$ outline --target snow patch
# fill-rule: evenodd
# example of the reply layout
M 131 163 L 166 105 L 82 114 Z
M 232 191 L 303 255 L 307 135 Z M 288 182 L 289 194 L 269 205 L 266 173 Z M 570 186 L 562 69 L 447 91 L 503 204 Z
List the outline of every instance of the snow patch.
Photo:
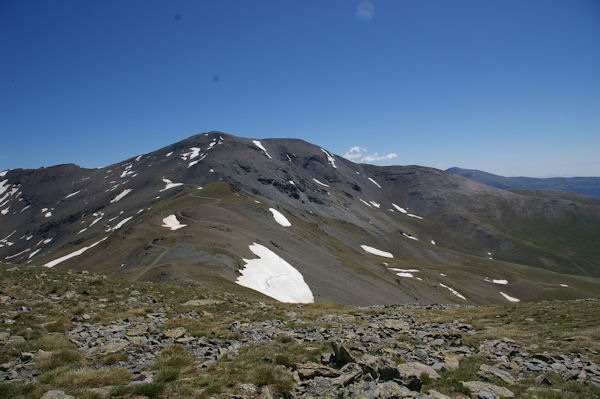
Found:
M 194 160 L 196 161 L 192 161 L 188 164 L 188 168 L 190 168 L 195 165 L 200 161 L 198 160 Z
M 45 267 L 53 267 L 67 260 L 80 255 L 99 244 L 108 238 L 109 237 L 106 237 L 102 239 L 90 245 L 91 246 L 84 247 L 69 254 L 44 264 Z
M 162 181 L 166 184 L 165 188 L 162 189 L 158 191 L 160 192 L 165 191 L 169 189 L 183 185 L 183 183 L 173 183 L 171 180 L 163 178 Z
M 313 181 L 322 186 L 326 187 L 330 187 L 330 186 L 314 178 L 312 178 Z
M 4 209 L 1 211 L 0 212 L 2 215 L 5 215 L 9 212 L 10 208 L 11 207 Z
M 461 299 L 466 300 L 466 299 L 464 296 L 454 289 L 450 287 L 443 284 L 444 283 L 439 283 L 439 285 L 447 289 L 454 295 Z
M 394 208 L 395 208 L 400 212 L 404 214 L 407 214 L 408 213 L 407 210 L 393 203 L 392 204 Z
M 236 283 L 245 287 L 258 291 L 279 301 L 291 303 L 310 303 L 314 302 L 314 297 L 309 287 L 305 282 L 302 275 L 299 271 L 268 248 L 254 242 L 249 248 L 259 259 L 243 259 L 246 264 L 244 268 L 240 271 L 241 275 L 237 278 Z
M 40 248 L 34 251 L 30 254 L 29 253 L 28 259 L 30 259 L 42 250 L 42 248 Z
M 381 189 L 382 187 L 373 179 L 369 177 L 368 180 L 369 180 L 379 188 Z
M 25 254 L 25 253 L 30 251 L 29 247 L 28 249 L 26 249 L 16 254 L 9 256 L 5 257 L 5 259 L 11 259 L 19 256 Z
M 133 218 L 133 215 L 122 220 L 116 225 L 111 229 L 109 230 L 114 231 L 120 229 L 123 225 Z
M 397 272 L 396 275 L 400 277 L 410 278 L 414 278 L 415 277 L 412 273 L 406 272 Z
M 5 177 L 7 173 L 10 169 L 6 169 L 8 170 L 5 170 L 1 172 L 0 173 L 0 177 Z
M 369 201 L 371 205 L 372 204 L 375 208 L 380 208 L 380 204 L 374 201 Z
M 415 273 L 421 271 L 418 269 L 409 269 L 393 268 L 389 268 L 389 270 L 397 272 L 404 272 L 411 273 Z
M 80 190 L 77 191 L 69 194 L 62 200 L 65 200 L 76 195 L 82 191 Z
M 409 234 L 403 232 L 402 235 L 410 239 L 418 241 L 418 238 L 415 237 Z
M 175 215 L 171 215 L 162 219 L 163 224 L 162 227 L 170 228 L 173 232 L 174 231 L 187 226 L 188 225 L 182 224 L 178 221 L 178 220 Z
M 361 201 L 361 202 L 369 207 L 372 207 L 372 205 L 361 198 L 358 199 Z
M 380 256 L 389 258 L 393 258 L 394 256 L 389 252 L 384 251 L 365 245 L 361 245 L 360 247 L 365 251 L 372 254 Z
M 485 280 L 483 281 L 490 282 L 496 284 L 502 285 L 506 285 L 508 284 L 508 280 L 504 279 L 490 279 L 487 277 L 483 279 Z
M 268 158 L 271 158 L 267 151 L 261 142 L 262 141 L 257 140 L 253 140 L 253 144 L 257 147 L 263 151 Z
M 183 153 L 181 156 L 181 160 L 182 159 L 185 161 L 189 159 L 190 160 L 191 160 L 199 155 L 201 149 L 196 147 L 192 147 L 191 149 L 190 147 L 190 152 Z
M 409 213 L 407 213 L 407 216 L 423 220 L 423 217 L 413 214 Z
M 291 226 L 291 224 L 287 218 L 277 210 L 273 208 L 269 208 L 269 210 L 272 214 L 276 222 L 280 224 L 282 226 L 287 227 Z
M 47 218 L 51 217 L 52 216 L 52 212 L 51 211 L 47 211 L 49 212 L 46 212 L 44 216 Z
M 166 157 L 170 157 L 173 153 L 173 151 L 170 152 L 165 155 Z
M 434 240 L 430 240 L 430 242 L 432 245 L 436 245 L 436 242 Z
M 143 155 L 140 155 L 136 157 L 135 160 L 137 162 L 139 162 Z
M 560 284 L 561 287 L 569 287 L 569 285 L 565 284 Z
M 332 155 L 327 151 L 322 148 L 320 148 L 322 152 L 323 152 L 326 154 L 328 161 L 334 169 L 338 167 L 335 165 L 335 160 Z
M 122 199 L 124 197 L 133 190 L 131 189 L 126 189 L 124 190 L 110 201 L 110 203 L 115 203 Z
M 520 302 L 520 299 L 510 296 L 502 292 L 499 293 L 506 299 L 511 302 L 516 303 L 516 302 Z

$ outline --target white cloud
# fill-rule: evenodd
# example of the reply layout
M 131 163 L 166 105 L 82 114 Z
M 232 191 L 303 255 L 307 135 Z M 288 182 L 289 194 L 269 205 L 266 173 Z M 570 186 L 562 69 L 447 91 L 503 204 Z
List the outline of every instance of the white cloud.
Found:
M 347 159 L 352 160 L 360 159 L 362 155 L 361 156 L 362 153 L 367 151 L 366 149 L 358 146 L 353 146 L 355 147 L 351 147 L 348 151 L 343 157 Z
M 353 146 L 344 154 L 344 158 L 348 159 L 352 161 L 365 163 L 369 163 L 392 160 L 399 155 L 395 153 L 391 153 L 382 155 L 376 152 L 372 153 L 368 153 L 367 149 L 359 146 Z

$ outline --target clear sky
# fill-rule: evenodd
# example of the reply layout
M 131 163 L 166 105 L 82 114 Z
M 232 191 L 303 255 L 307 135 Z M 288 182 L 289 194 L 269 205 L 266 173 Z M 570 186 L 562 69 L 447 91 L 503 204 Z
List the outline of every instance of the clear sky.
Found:
M 337 154 L 382 164 L 415 164 L 444 168 L 455 166 L 479 169 L 503 175 L 600 175 L 600 0 L 371 0 L 234 1 L 222 0 L 155 1 L 151 0 L 41 1 L 1 0 L 0 5 L 0 168 L 36 167 L 73 162 L 86 167 L 103 166 L 156 149 L 204 131 L 219 130 L 236 135 L 255 138 L 292 137 L 315 143 Z

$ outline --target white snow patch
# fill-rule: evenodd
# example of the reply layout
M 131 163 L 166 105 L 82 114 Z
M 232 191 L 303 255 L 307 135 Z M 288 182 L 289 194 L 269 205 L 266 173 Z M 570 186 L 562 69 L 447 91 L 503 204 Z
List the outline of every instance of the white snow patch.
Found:
M 139 214 L 143 212 L 144 211 L 143 207 L 142 209 L 139 209 L 136 214 Z
M 259 259 L 243 259 L 246 264 L 244 268 L 240 271 L 241 275 L 237 278 L 236 283 L 243 286 L 260 292 L 282 302 L 295 303 L 310 303 L 314 302 L 314 297 L 309 287 L 305 282 L 301 273 L 295 268 L 268 248 L 254 242 L 249 248 Z
M 123 178 L 134 173 L 133 172 L 132 170 L 131 172 L 132 164 L 128 164 L 125 168 L 120 177 Z
M 31 207 L 31 205 L 27 205 L 27 206 L 23 208 L 20 212 L 21 213 Z
M 10 208 L 11 207 L 4 209 L 1 211 L 0 212 L 2 215 L 5 215 L 9 212 Z
M 502 292 L 499 293 L 506 299 L 511 302 L 520 302 L 520 299 L 510 296 Z
M 432 245 L 436 245 L 436 242 L 434 240 L 430 240 L 430 242 Z
M 82 191 L 80 190 L 77 191 L 67 195 L 63 200 L 65 200 L 71 197 L 76 195 Z
M 16 254 L 9 256 L 5 257 L 5 259 L 11 259 L 19 256 L 25 254 L 25 253 L 30 251 L 29 247 L 28 249 L 26 249 Z
M 369 207 L 372 207 L 371 204 L 360 198 L 359 199 L 360 201 Z
M 257 147 L 263 151 L 268 158 L 271 158 L 267 151 L 261 142 L 262 141 L 257 140 L 253 140 L 253 144 Z
M 490 282 L 496 284 L 502 285 L 506 285 L 508 284 L 508 280 L 504 279 L 490 279 L 487 277 L 483 279 L 485 280 L 483 281 Z
M 440 273 L 439 272 L 440 276 L 446 277 L 448 276 L 444 273 Z
M 91 227 L 103 218 L 103 214 L 101 215 L 95 219 L 90 223 L 89 227 Z
M 48 211 L 50 212 L 46 212 L 44 216 L 47 218 L 51 217 L 52 216 L 52 212 Z
M 45 267 L 53 267 L 60 263 L 61 263 L 71 258 L 78 256 L 82 254 L 86 251 L 94 247 L 99 244 L 103 241 L 107 239 L 109 237 L 106 237 L 102 239 L 90 245 L 91 246 L 84 247 L 69 254 L 44 264 Z
M 162 181 L 166 184 L 165 188 L 161 189 L 159 192 L 165 191 L 169 189 L 183 185 L 183 183 L 173 183 L 171 180 L 163 178 Z
M 178 220 L 175 215 L 171 215 L 162 219 L 163 224 L 162 227 L 165 227 L 170 229 L 173 231 L 188 226 L 184 224 L 181 224 Z
M 454 289 L 450 287 L 443 284 L 444 283 L 439 283 L 439 285 L 447 289 L 454 295 L 461 299 L 466 300 L 466 299 L 464 296 Z
M 194 160 L 196 161 L 192 161 L 188 164 L 188 168 L 189 168 L 195 165 L 200 161 L 198 160 Z
M 45 239 L 41 242 L 45 245 L 49 243 L 53 240 L 53 237 L 50 237 L 52 238 Z
M 565 284 L 560 284 L 561 287 L 569 287 L 569 285 Z
M 327 151 L 322 148 L 320 148 L 322 152 L 323 152 L 326 154 L 328 161 L 333 167 L 333 168 L 337 168 L 337 166 L 335 164 L 335 160 L 332 155 Z
M 86 231 L 87 229 L 88 228 L 84 228 L 80 230 L 77 234 L 80 234 Z
M 360 247 L 365 251 L 372 254 L 380 256 L 389 258 L 393 258 L 394 256 L 389 252 L 384 251 L 365 245 L 361 245 Z
M 330 187 L 330 186 L 314 178 L 312 180 L 318 184 L 325 187 Z
M 408 238 L 413 240 L 417 240 L 418 242 L 418 238 L 415 237 L 409 234 L 403 232 L 402 235 Z
M 165 155 L 166 157 L 170 157 L 173 153 L 173 151 L 170 152 Z
M 42 248 L 40 248 L 34 251 L 30 254 L 29 253 L 28 259 L 30 259 L 42 250 Z
M 396 276 L 408 278 L 412 278 L 416 277 L 411 273 L 407 272 L 399 272 L 394 274 L 398 275 Z
M 368 180 L 369 180 L 379 188 L 381 189 L 382 187 L 373 179 L 369 177 Z
M 114 231 L 119 229 L 126 223 L 133 218 L 133 215 L 122 220 L 110 230 Z
M 181 155 L 181 159 L 186 160 L 191 160 L 199 155 L 201 149 L 196 147 L 192 147 L 191 149 L 190 147 L 190 152 L 184 153 Z
M 6 169 L 8 170 L 5 170 L 1 172 L 0 173 L 0 177 L 5 177 L 7 173 L 10 169 Z
M 143 155 L 140 155 L 136 157 L 135 160 L 137 162 L 141 160 L 139 159 L 141 159 Z
M 396 272 L 400 272 L 415 273 L 421 271 L 418 269 L 408 269 L 394 268 L 390 268 L 388 269 Z
M 380 208 L 380 204 L 374 201 L 369 201 L 374 207 L 379 208 Z
M 407 214 L 408 213 L 407 210 L 393 203 L 392 204 L 394 208 L 395 208 L 400 212 L 404 214 Z
M 278 223 L 282 226 L 287 227 L 291 226 L 291 224 L 287 218 L 277 210 L 273 208 L 269 208 L 269 211 L 272 213 L 275 220 Z
M 10 184 L 6 185 L 4 184 L 8 182 L 8 180 L 4 179 L 6 180 L 1 181 L 0 184 L 0 195 L 1 195 L 11 186 Z
M 419 216 L 414 214 L 408 213 L 407 216 L 419 219 L 421 219 L 422 221 L 423 217 Z
M 124 197 L 133 190 L 131 189 L 126 189 L 124 190 L 110 201 L 110 203 L 115 203 L 122 199 Z
M 289 180 L 288 182 L 293 185 L 296 185 L 294 181 L 293 180 Z
M 210 170 L 209 168 L 209 173 L 214 173 L 215 172 L 213 168 L 211 168 Z

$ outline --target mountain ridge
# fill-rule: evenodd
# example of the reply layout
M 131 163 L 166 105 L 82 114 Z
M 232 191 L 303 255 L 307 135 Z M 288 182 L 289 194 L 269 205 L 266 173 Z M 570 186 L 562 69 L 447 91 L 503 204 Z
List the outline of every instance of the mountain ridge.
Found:
M 491 186 L 504 189 L 525 189 L 548 190 L 554 190 L 572 192 L 598 197 L 600 197 L 600 177 L 561 177 L 539 178 L 519 176 L 517 177 L 506 177 L 474 169 L 464 169 L 456 167 L 446 169 L 446 172 L 455 174 L 472 179 Z
M 296 139 L 244 139 L 216 131 L 193 136 L 151 152 L 103 168 L 87 169 L 68 164 L 33 170 L 20 169 L 1 172 L 0 259 L 17 263 L 54 264 L 60 268 L 84 269 L 136 280 L 166 281 L 187 285 L 216 285 L 228 290 L 251 292 L 235 283 L 254 254 L 250 246 L 260 244 L 300 272 L 318 302 L 331 301 L 357 305 L 416 302 L 502 303 L 508 297 L 526 300 L 585 297 L 597 290 L 600 273 L 600 253 L 594 244 L 600 236 L 600 206 L 571 199 L 536 197 L 494 188 L 444 171 L 420 166 L 379 166 L 353 163 L 318 146 Z M 280 226 L 269 209 L 277 210 L 290 222 L 290 226 Z M 363 245 L 392 254 L 391 259 L 365 252 Z M 184 227 L 172 231 L 164 220 L 172 217 Z M 492 281 L 510 281 L 502 287 Z

